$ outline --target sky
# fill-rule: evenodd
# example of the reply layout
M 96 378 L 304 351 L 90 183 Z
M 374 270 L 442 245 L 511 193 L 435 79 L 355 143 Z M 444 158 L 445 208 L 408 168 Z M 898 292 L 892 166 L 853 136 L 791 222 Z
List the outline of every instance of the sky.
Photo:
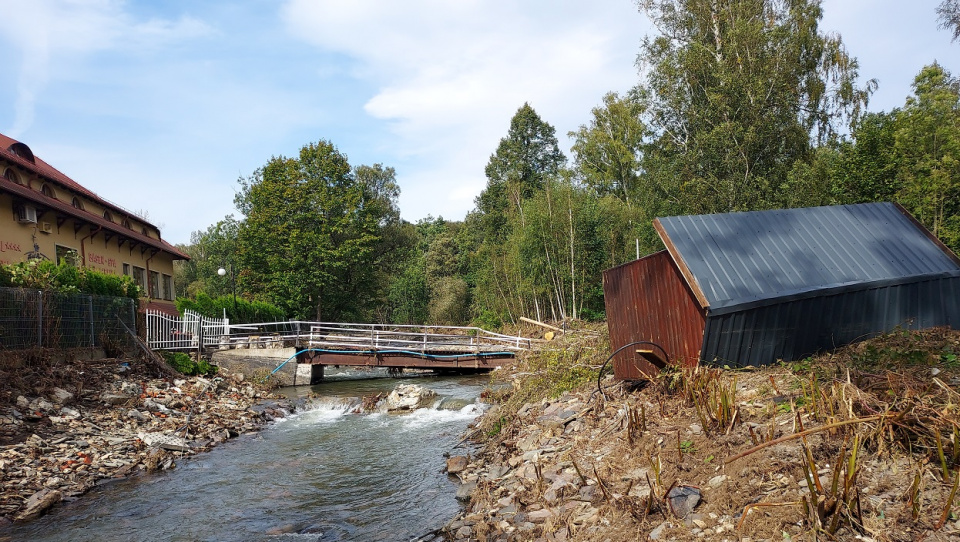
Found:
M 378 163 L 395 168 L 401 191 L 399 205 L 403 219 L 414 221 L 429 216 L 461 220 L 485 185 L 484 168 L 518 108 L 527 102 L 554 128 L 569 159 L 569 132 L 586 123 L 606 92 L 624 92 L 641 81 L 636 62 L 641 40 L 652 29 L 632 0 L 457 0 L 234 0 L 230 1 L 0 0 L 0 82 L 0 132 L 27 144 L 36 155 L 107 200 L 144 216 L 162 229 L 164 239 L 173 243 L 189 243 L 191 231 L 203 230 L 235 211 L 233 202 L 239 182 L 275 156 L 295 156 L 303 145 L 323 139 L 331 142 L 355 165 Z M 952 43 L 947 30 L 938 30 L 935 9 L 940 0 L 825 0 L 821 30 L 840 34 L 850 53 L 859 59 L 861 78 L 880 82 L 868 109 L 883 112 L 902 105 L 920 68 L 935 61 L 960 76 L 960 43 Z

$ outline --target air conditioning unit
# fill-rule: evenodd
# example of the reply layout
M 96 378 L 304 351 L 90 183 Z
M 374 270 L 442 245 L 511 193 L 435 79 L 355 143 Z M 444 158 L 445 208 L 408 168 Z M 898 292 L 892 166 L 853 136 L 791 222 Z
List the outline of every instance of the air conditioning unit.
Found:
M 51 234 L 53 231 L 53 227 L 52 223 L 48 222 L 44 222 L 40 224 L 40 230 L 42 233 Z
M 37 224 L 37 212 L 35 207 L 28 205 L 17 206 L 15 210 L 15 214 L 18 222 L 23 223 L 30 223 Z

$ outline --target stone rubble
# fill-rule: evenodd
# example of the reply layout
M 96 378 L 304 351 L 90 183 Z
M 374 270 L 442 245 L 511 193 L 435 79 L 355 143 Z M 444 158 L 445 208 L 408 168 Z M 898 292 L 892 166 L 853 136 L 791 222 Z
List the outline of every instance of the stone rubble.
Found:
M 62 500 L 75 500 L 97 484 L 142 472 L 173 468 L 179 460 L 207 450 L 232 437 L 259 429 L 267 422 L 284 416 L 293 408 L 285 400 L 259 404 L 274 396 L 240 380 L 225 377 L 140 380 L 117 370 L 103 390 L 83 390 L 78 395 L 57 387 L 44 397 L 18 396 L 7 409 L 0 407 L 0 424 L 9 443 L 0 447 L 0 519 L 23 521 L 37 517 Z
M 609 454 L 616 439 L 610 437 L 610 427 L 618 422 L 622 413 L 610 406 L 598 415 L 591 410 L 588 394 L 565 393 L 559 399 L 525 404 L 517 414 L 522 420 L 520 432 L 498 446 L 481 450 L 476 457 L 456 456 L 448 458 L 447 472 L 461 483 L 456 497 L 464 503 L 462 511 L 439 531 L 422 537 L 421 542 L 489 540 L 501 542 L 518 541 L 608 540 L 610 502 L 635 505 L 646 500 L 651 493 L 648 485 L 649 467 L 623 468 L 619 482 L 628 484 L 629 490 L 623 495 L 603 488 L 595 472 L 586 470 L 587 462 L 570 454 L 574 449 L 599 461 Z M 681 532 L 699 539 L 722 540 L 729 535 L 731 540 L 736 521 L 733 516 L 697 513 L 701 500 L 700 487 L 683 485 L 672 488 L 668 504 L 673 508 L 669 521 L 663 521 L 648 534 L 650 540 L 673 540 Z M 709 480 L 710 489 L 725 484 L 728 476 L 718 475 Z M 699 428 L 690 426 L 691 434 Z M 602 482 L 611 487 L 609 479 Z

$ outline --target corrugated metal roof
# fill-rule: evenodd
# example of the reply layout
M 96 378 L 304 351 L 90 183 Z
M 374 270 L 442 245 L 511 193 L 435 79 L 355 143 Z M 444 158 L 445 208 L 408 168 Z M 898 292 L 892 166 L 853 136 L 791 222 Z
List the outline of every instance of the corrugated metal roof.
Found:
M 960 276 L 960 265 L 954 256 L 936 243 L 892 202 L 851 205 L 661 218 L 654 222 L 679 268 L 688 270 L 696 284 L 692 285 L 706 300 L 711 312 L 792 297 L 830 289 L 859 288 L 869 284 L 892 284 L 921 277 Z

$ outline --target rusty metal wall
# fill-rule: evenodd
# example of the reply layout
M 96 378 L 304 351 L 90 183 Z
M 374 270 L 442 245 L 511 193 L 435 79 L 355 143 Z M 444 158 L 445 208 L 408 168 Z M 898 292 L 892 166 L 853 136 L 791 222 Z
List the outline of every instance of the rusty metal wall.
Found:
M 705 322 L 703 312 L 667 251 L 661 251 L 641 259 L 604 271 L 603 282 L 607 320 L 612 351 L 633 341 L 643 340 L 655 342 L 667 351 L 671 362 L 692 366 L 698 363 Z M 628 348 L 614 358 L 615 377 L 623 379 L 643 378 L 643 373 L 654 374 L 659 370 L 638 355 L 635 348 Z
M 792 361 L 891 331 L 897 328 L 921 329 L 938 326 L 960 327 L 960 277 L 944 277 L 928 280 L 843 291 L 830 295 L 817 295 L 708 317 L 704 337 L 702 358 L 705 362 L 730 366 L 765 365 L 781 360 Z

